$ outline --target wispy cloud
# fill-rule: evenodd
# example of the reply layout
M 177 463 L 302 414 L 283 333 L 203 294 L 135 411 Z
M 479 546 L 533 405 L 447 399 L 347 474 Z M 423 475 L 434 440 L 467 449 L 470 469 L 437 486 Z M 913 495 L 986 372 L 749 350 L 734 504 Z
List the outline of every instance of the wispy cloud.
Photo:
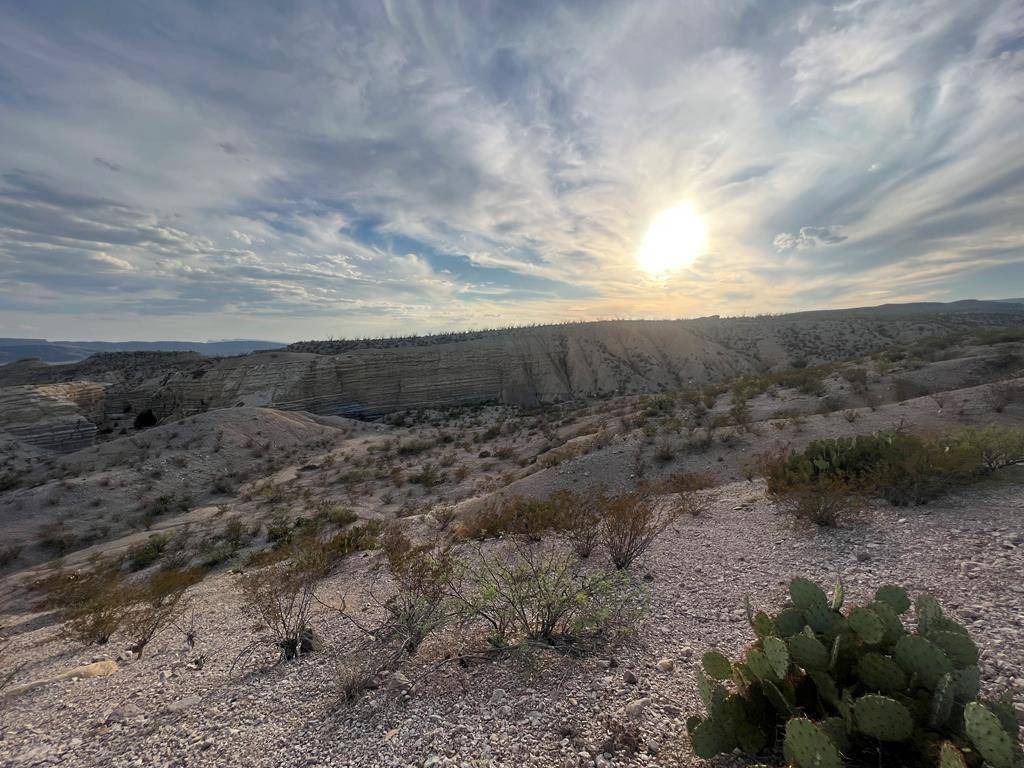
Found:
M 5 5 L 0 16 L 0 325 L 36 328 L 38 335 L 153 336 L 263 335 L 280 338 L 407 331 L 576 317 L 671 316 L 931 298 L 1018 293 L 1024 284 L 1024 10 L 1016 0 L 810 2 L 680 4 L 663 0 L 649 3 L 352 3 L 346 7 L 302 2 L 273 7 L 229 2 L 200 6 L 117 2 L 69 5 L 58 18 L 38 4 Z M 707 218 L 708 250 L 691 269 L 656 283 L 637 271 L 633 257 L 651 217 L 686 199 Z

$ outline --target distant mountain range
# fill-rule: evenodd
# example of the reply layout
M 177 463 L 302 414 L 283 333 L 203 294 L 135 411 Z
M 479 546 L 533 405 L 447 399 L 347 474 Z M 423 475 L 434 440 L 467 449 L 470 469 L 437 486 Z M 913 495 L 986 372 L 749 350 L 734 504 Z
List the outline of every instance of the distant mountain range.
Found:
M 0 365 L 25 358 L 36 358 L 47 363 L 64 363 L 77 362 L 99 352 L 134 351 L 190 351 L 211 357 L 240 355 L 259 350 L 271 350 L 285 346 L 276 342 L 253 340 L 236 340 L 205 342 L 164 341 L 144 342 L 135 341 L 113 342 L 89 341 L 49 341 L 44 339 L 0 338 Z

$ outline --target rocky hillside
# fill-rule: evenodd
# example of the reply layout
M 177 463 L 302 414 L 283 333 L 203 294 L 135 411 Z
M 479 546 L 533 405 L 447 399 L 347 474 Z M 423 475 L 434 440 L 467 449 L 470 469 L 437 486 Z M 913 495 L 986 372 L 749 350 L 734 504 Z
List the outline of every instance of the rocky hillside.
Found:
M 67 451 L 81 446 L 81 430 L 69 428 L 65 402 L 55 401 L 39 386 L 74 383 L 81 391 L 101 392 L 80 415 L 104 434 L 128 432 L 139 415 L 150 410 L 157 422 L 223 407 L 263 406 L 328 415 L 370 417 L 405 409 L 487 403 L 531 406 L 580 398 L 649 393 L 722 382 L 741 375 L 851 358 L 928 339 L 1000 328 L 1024 326 L 1024 305 L 973 301 L 967 306 L 920 305 L 754 318 L 708 318 L 674 321 L 612 321 L 368 342 L 304 342 L 283 350 L 212 359 L 194 353 L 126 352 L 98 354 L 80 363 L 52 366 L 29 360 L 0 367 L 0 398 L 13 405 L 0 418 L 0 429 L 18 429 L 11 415 L 54 401 L 54 419 L 37 413 L 28 442 Z

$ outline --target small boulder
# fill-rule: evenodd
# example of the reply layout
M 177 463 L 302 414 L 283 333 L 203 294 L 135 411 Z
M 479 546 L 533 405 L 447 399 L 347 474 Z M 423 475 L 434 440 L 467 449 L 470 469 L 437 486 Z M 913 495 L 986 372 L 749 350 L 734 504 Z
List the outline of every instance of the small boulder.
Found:
M 625 710 L 625 714 L 631 718 L 639 718 L 651 703 L 652 700 L 648 697 L 644 697 L 633 701 L 626 705 Z
M 672 672 L 675 667 L 674 660 L 668 657 L 660 659 L 657 663 L 657 667 L 659 671 L 666 672 Z
M 176 713 L 183 712 L 195 708 L 201 704 L 201 697 L 197 695 L 193 695 L 175 701 L 168 705 L 167 709 L 169 712 Z

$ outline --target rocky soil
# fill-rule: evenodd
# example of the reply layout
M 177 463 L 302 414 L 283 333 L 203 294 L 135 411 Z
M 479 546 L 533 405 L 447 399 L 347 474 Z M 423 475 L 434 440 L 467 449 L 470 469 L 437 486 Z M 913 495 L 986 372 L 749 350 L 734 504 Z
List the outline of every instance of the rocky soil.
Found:
M 789 578 L 799 573 L 828 584 L 842 576 L 850 600 L 866 599 L 881 582 L 900 582 L 914 593 L 926 589 L 971 630 L 981 649 L 984 686 L 990 691 L 1012 688 L 1017 709 L 1024 716 L 1024 493 L 1013 478 L 989 483 L 924 507 L 903 510 L 877 504 L 864 509 L 860 522 L 836 529 L 807 529 L 780 515 L 765 501 L 760 483 L 737 482 L 704 493 L 700 515 L 680 522 L 660 539 L 638 570 L 649 580 L 650 606 L 632 641 L 590 656 L 574 657 L 541 650 L 464 667 L 441 662 L 445 654 L 472 640 L 445 635 L 430 642 L 395 686 L 371 692 L 352 705 L 340 702 L 338 670 L 356 639 L 353 629 L 335 613 L 321 609 L 316 622 L 326 649 L 292 663 L 276 664 L 270 652 L 231 668 L 249 633 L 239 612 L 230 573 L 208 579 L 195 589 L 196 647 L 188 650 L 179 631 L 168 631 L 139 661 L 124 657 L 116 637 L 103 652 L 67 646 L 44 615 L 22 615 L 4 664 L 23 664 L 17 680 L 36 679 L 103 658 L 120 658 L 118 671 L 109 676 L 51 683 L 3 704 L 0 762 L 7 765 L 132 766 L 142 765 L 537 766 L 685 766 L 701 764 L 689 751 L 683 720 L 699 709 L 694 678 L 702 651 L 711 646 L 733 654 L 751 640 L 742 609 L 745 594 L 758 606 L 779 606 Z M 320 591 L 326 603 L 364 604 L 379 555 L 354 557 Z M 641 741 L 635 753 L 606 744 L 615 724 L 638 726 Z

